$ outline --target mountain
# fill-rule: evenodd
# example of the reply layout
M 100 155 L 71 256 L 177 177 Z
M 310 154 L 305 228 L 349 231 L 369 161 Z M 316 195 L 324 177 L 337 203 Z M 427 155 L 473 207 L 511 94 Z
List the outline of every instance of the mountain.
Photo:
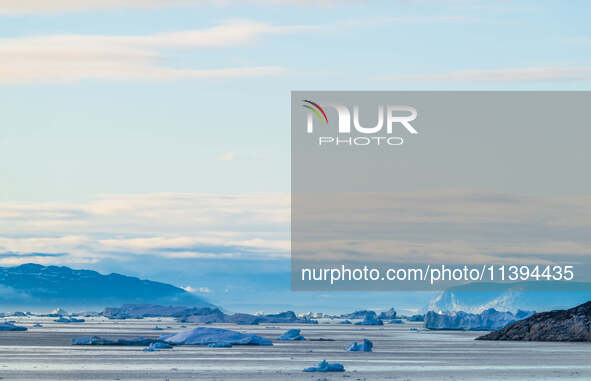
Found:
M 591 341 L 591 301 L 567 310 L 558 310 L 536 314 L 526 319 L 511 324 L 501 329 L 477 338 L 477 340 L 502 340 L 525 341 L 572 341 L 576 342 L 585 341 Z
M 493 308 L 498 311 L 509 311 L 526 310 L 545 311 L 555 309 L 562 309 L 572 307 L 591 299 L 591 283 L 573 282 L 551 282 L 542 284 L 538 282 L 517 282 L 515 283 L 473 283 L 449 288 L 430 301 L 428 310 L 440 312 L 445 311 L 461 311 L 473 313 L 480 313 L 488 309 Z
M 36 264 L 24 264 L 16 267 L 0 267 L 0 308 L 17 307 L 24 309 L 61 306 L 66 307 L 97 307 L 102 308 L 108 305 L 115 305 L 127 303 L 148 303 L 171 304 L 191 306 L 213 306 L 204 299 L 175 286 L 169 284 L 136 278 L 113 273 L 105 275 L 89 270 L 76 270 L 63 266 L 44 266 Z

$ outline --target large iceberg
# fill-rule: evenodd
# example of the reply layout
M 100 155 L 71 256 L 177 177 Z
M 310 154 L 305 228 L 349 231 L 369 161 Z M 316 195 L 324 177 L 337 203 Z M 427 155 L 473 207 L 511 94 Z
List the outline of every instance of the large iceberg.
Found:
M 10 322 L 3 322 L 5 323 L 0 323 L 0 331 L 27 331 L 27 328 L 22 326 L 17 326 Z
M 432 311 L 428 312 L 425 318 L 425 328 L 436 330 L 496 330 L 502 328 L 511 323 L 528 317 L 536 312 L 523 311 L 519 310 L 514 314 L 510 312 L 501 312 L 491 308 L 479 314 L 467 313 L 462 311 L 447 313 L 437 313 Z
M 180 332 L 175 334 L 167 334 L 160 336 L 159 340 L 174 345 L 200 345 L 219 344 L 242 345 L 272 345 L 271 341 L 255 334 L 246 334 L 235 331 L 220 328 L 198 327 L 197 328 Z
M 153 339 L 141 337 L 123 338 L 111 339 L 94 336 L 90 337 L 72 338 L 72 345 L 105 345 L 109 346 L 113 345 L 128 346 L 145 346 L 150 345 L 156 341 Z
M 350 351 L 355 352 L 355 351 L 368 352 L 372 352 L 373 344 L 370 340 L 366 339 L 364 339 L 362 343 L 359 343 L 355 342 L 345 348 L 346 351 Z
M 302 332 L 298 329 L 290 329 L 281 335 L 277 340 L 294 341 L 302 341 L 306 340 L 304 336 L 299 332 Z
M 345 370 L 343 365 L 339 363 L 329 363 L 325 360 L 324 360 L 317 365 L 318 366 L 306 368 L 302 371 L 307 372 L 344 372 Z

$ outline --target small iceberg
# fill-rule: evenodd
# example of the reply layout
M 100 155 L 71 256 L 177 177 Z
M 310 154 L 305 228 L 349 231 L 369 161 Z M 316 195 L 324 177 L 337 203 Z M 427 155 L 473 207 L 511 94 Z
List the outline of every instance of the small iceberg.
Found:
M 380 319 L 387 320 L 391 320 L 396 319 L 397 315 L 397 313 L 394 308 L 392 308 L 387 311 L 383 312 L 380 313 L 378 317 Z
M 379 325 L 379 326 L 383 325 L 383 321 L 379 319 L 376 318 L 375 315 L 372 315 L 368 314 L 364 319 L 363 321 L 355 323 L 355 325 Z
M 147 346 L 152 344 L 156 340 L 142 337 L 128 338 L 123 338 L 111 339 L 94 336 L 90 337 L 72 338 L 72 345 L 108 345 L 131 346 Z
M 36 323 L 32 326 L 35 327 L 43 327 L 40 323 Z
M 27 328 L 22 326 L 17 326 L 12 323 L 8 322 L 3 322 L 5 323 L 0 323 L 0 331 L 27 331 Z
M 306 340 L 304 336 L 300 334 L 300 330 L 298 329 L 290 329 L 281 335 L 277 340 L 288 341 L 302 341 Z
M 54 321 L 60 323 L 81 323 L 86 321 L 83 319 L 72 318 L 60 317 L 59 319 L 55 319 Z
M 174 345 L 201 345 L 218 344 L 241 345 L 272 345 L 271 341 L 255 334 L 246 334 L 235 331 L 220 328 L 198 327 L 191 330 L 182 331 L 175 334 L 167 334 L 160 336 L 159 340 Z
M 370 340 L 366 339 L 364 339 L 362 343 L 359 343 L 355 342 L 345 348 L 346 351 L 359 352 L 372 352 L 373 344 Z
M 325 360 L 321 361 L 318 365 L 314 367 L 305 368 L 302 372 L 344 372 L 345 370 L 343 365 L 339 363 L 329 363 Z
M 158 326 L 155 326 L 155 327 L 151 329 L 156 330 L 162 330 L 164 329 Z

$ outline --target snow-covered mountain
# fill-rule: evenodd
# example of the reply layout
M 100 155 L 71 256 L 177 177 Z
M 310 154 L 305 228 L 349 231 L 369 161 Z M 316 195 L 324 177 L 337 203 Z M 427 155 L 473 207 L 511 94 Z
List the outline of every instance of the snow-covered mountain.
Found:
M 546 311 L 551 310 L 569 308 L 591 300 L 591 283 L 555 283 L 551 285 L 546 284 L 542 289 L 540 283 L 532 282 L 520 282 L 516 283 L 495 284 L 489 283 L 474 283 L 453 287 L 442 292 L 429 303 L 428 310 L 437 312 L 450 311 L 461 311 L 473 313 L 480 313 L 488 309 L 493 308 L 498 311 L 509 311 L 514 312 L 520 309 L 525 310 Z
M 116 305 L 126 303 L 149 303 L 170 304 L 192 306 L 213 306 L 204 299 L 175 286 L 169 284 L 136 278 L 113 273 L 105 275 L 89 270 L 76 270 L 63 266 L 44 266 L 36 264 L 25 264 L 14 267 L 0 267 L 0 308 L 19 306 L 25 309 L 33 309 L 48 306 L 98 307 L 102 308 L 108 305 Z

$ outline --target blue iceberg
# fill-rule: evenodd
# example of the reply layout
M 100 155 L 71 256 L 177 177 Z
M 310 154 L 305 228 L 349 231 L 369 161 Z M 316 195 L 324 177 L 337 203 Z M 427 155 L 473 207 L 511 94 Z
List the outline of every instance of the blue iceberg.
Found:
M 345 370 L 343 365 L 339 363 L 334 363 L 330 364 L 325 360 L 322 361 L 315 367 L 304 368 L 303 372 L 344 372 Z
M 355 325 L 379 325 L 379 326 L 383 325 L 383 321 L 379 319 L 376 318 L 375 315 L 373 315 L 367 314 L 363 321 L 355 323 Z
M 246 334 L 235 331 L 220 328 L 198 327 L 197 328 L 180 332 L 175 334 L 167 334 L 160 336 L 159 340 L 174 345 L 200 345 L 219 344 L 242 345 L 272 345 L 271 341 L 255 334 Z
M 83 319 L 72 318 L 60 317 L 59 319 L 55 319 L 54 321 L 60 323 L 81 323 L 86 321 Z
M 346 352 L 347 351 L 357 352 L 355 351 L 363 352 L 372 352 L 373 344 L 370 340 L 366 339 L 364 339 L 362 343 L 359 343 L 355 342 L 345 348 Z
M 27 331 L 27 328 L 22 326 L 17 326 L 12 323 L 8 322 L 3 322 L 5 323 L 0 323 L 0 331 Z
M 298 329 L 290 329 L 281 335 L 277 340 L 294 341 L 301 341 L 306 340 L 304 336 L 300 334 L 300 330 Z

